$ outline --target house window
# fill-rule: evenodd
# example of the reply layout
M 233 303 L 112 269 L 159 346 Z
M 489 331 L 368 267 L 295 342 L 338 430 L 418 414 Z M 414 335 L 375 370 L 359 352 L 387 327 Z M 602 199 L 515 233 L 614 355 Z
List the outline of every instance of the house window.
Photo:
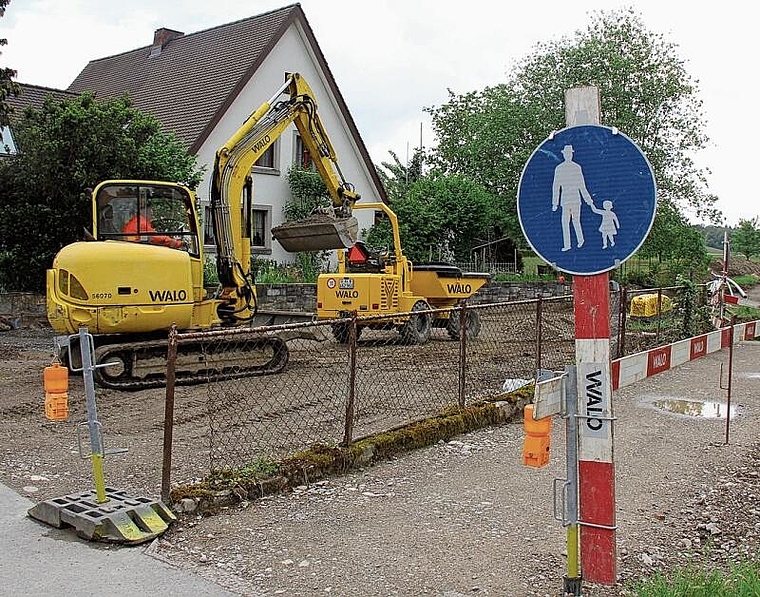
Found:
M 203 245 L 215 245 L 213 223 L 212 210 L 211 206 L 204 206 L 203 229 Z
M 309 151 L 305 146 L 301 137 L 298 133 L 295 133 L 294 142 L 294 151 L 293 164 L 300 168 L 314 170 L 314 164 Z
M 17 153 L 15 144 L 11 130 L 7 127 L 0 127 L 0 155 L 12 155 Z
M 279 174 L 279 162 L 278 158 L 279 152 L 279 143 L 277 140 L 270 145 L 254 164 L 253 170 L 260 173 Z
M 252 210 L 252 237 L 251 241 L 252 251 L 259 254 L 267 254 L 271 253 L 271 222 L 272 206 L 258 206 Z

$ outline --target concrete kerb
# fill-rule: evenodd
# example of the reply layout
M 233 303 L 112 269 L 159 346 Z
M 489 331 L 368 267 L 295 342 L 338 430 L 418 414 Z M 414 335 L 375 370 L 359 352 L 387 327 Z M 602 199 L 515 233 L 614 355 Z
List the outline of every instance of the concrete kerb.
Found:
M 523 409 L 533 398 L 533 384 L 515 391 L 497 395 L 488 400 L 462 408 L 452 407 L 435 416 L 357 440 L 348 447 L 341 447 L 316 444 L 308 449 L 289 456 L 275 464 L 277 473 L 262 475 L 239 470 L 226 470 L 214 472 L 198 484 L 178 486 L 171 490 L 170 501 L 174 513 L 212 513 L 223 508 L 316 482 L 330 476 L 340 475 L 352 470 L 368 467 L 402 453 L 428 446 L 477 429 L 512 422 L 522 417 Z

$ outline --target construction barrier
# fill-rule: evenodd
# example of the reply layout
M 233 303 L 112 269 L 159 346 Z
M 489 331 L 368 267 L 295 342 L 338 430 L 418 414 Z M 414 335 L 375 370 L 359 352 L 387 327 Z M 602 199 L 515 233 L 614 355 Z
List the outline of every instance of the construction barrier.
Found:
M 625 387 L 646 378 L 717 351 L 741 340 L 750 340 L 756 338 L 760 329 L 760 320 L 751 322 L 735 324 L 733 328 L 733 340 L 731 336 L 731 327 L 726 327 L 709 333 L 675 342 L 670 344 L 617 359 L 612 361 L 612 378 L 613 390 Z

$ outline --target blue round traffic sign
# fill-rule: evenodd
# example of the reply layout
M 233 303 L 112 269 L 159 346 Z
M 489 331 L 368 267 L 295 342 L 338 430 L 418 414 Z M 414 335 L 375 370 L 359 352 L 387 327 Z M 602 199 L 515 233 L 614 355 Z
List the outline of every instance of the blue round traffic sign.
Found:
M 522 230 L 532 249 L 555 269 L 572 274 L 591 275 L 614 269 L 634 254 L 649 234 L 656 212 L 656 186 L 652 169 L 645 156 L 632 140 L 615 129 L 597 125 L 583 125 L 564 129 L 553 134 L 535 150 L 524 167 L 518 189 L 517 212 Z

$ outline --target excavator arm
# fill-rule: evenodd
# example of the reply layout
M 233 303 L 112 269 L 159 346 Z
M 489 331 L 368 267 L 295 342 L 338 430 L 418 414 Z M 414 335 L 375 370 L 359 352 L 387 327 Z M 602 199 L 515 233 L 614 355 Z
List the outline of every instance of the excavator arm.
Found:
M 286 223 L 271 232 L 287 251 L 308 251 L 349 247 L 355 242 L 359 226 L 351 214 L 353 205 L 359 198 L 352 185 L 344 180 L 337 163 L 337 157 L 318 115 L 314 94 L 304 79 L 298 73 L 287 73 L 285 82 L 270 99 L 253 112 L 240 127 L 216 153 L 211 183 L 211 202 L 217 250 L 217 269 L 226 299 L 236 295 L 236 312 L 252 311 L 251 302 L 254 296 L 250 274 L 251 243 L 250 226 L 252 191 L 251 169 L 269 147 L 294 123 L 322 179 L 326 185 L 332 201 L 330 213 L 315 214 L 306 220 Z

